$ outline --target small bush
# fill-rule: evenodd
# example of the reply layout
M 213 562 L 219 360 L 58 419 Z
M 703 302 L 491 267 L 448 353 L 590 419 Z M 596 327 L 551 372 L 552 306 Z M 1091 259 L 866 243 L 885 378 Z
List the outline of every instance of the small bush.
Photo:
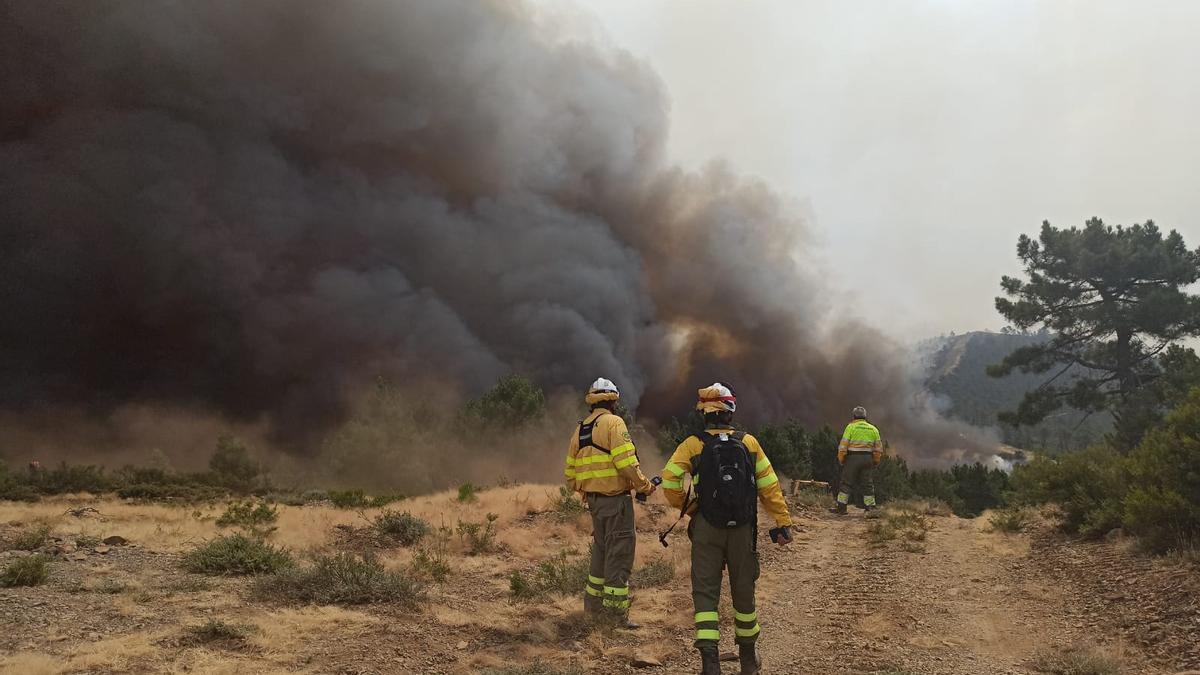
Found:
M 535 582 L 528 578 L 519 571 L 513 571 L 510 575 L 509 579 L 510 593 L 514 599 L 523 600 L 532 600 L 541 596 L 542 592 L 537 586 Z
M 439 583 L 444 582 L 452 571 L 449 561 L 449 542 L 453 533 L 449 528 L 440 527 L 426 538 L 426 542 L 414 555 L 412 563 L 413 572 L 420 577 Z
M 574 492 L 564 486 L 560 486 L 558 497 L 553 498 L 550 504 L 550 509 L 556 519 L 562 522 L 570 521 L 587 512 L 587 508 Z
M 216 449 L 209 462 L 209 468 L 215 481 L 219 485 L 240 491 L 247 491 L 255 485 L 261 473 L 258 463 L 250 455 L 249 451 L 241 441 L 231 436 L 225 435 L 218 438 Z
M 499 516 L 494 513 L 488 513 L 484 523 L 477 523 L 465 521 L 459 521 L 457 528 L 457 532 L 464 545 L 468 555 L 477 555 L 489 553 L 496 550 L 495 540 L 496 536 L 496 522 Z
M 303 492 L 300 497 L 303 503 L 307 504 L 325 501 L 329 499 L 329 494 L 323 490 L 314 490 L 316 489 Z
M 98 536 L 82 534 L 76 537 L 75 542 L 76 547 L 82 549 L 88 549 L 93 548 L 101 544 L 101 540 Z
M 42 548 L 48 542 L 50 531 L 50 527 L 45 525 L 41 525 L 36 527 L 22 531 L 14 538 L 10 547 L 17 550 L 32 551 Z
M 566 596 L 571 596 L 581 593 L 584 588 L 589 569 L 590 555 L 584 556 L 573 555 L 571 551 L 562 551 L 554 557 L 539 563 L 536 573 L 536 578 L 538 586 L 545 591 Z
M 380 535 L 394 541 L 402 546 L 411 546 L 415 544 L 428 534 L 430 528 L 427 522 L 407 512 L 385 511 L 374 519 L 373 526 Z
M 407 497 L 401 494 L 386 494 L 384 495 L 379 495 L 368 498 L 368 507 L 373 508 L 382 508 L 394 503 L 395 503 L 405 500 Z
M 828 491 L 816 488 L 803 488 L 798 490 L 791 496 L 790 501 L 797 506 L 808 509 L 823 509 L 828 508 L 834 505 L 834 498 Z
M 477 500 L 477 494 L 480 490 L 480 488 L 468 482 L 459 486 L 457 500 L 463 503 L 470 503 Z
M 56 494 L 86 492 L 97 494 L 111 491 L 115 487 L 116 481 L 105 473 L 103 467 L 91 465 L 69 465 L 63 462 L 57 468 L 36 473 L 29 480 L 44 494 Z
M 276 573 L 294 566 L 294 560 L 286 550 L 265 543 L 262 539 L 241 534 L 219 537 L 201 545 L 184 556 L 183 565 L 190 572 L 214 575 L 255 575 Z
M 865 531 L 868 544 L 874 547 L 880 547 L 893 540 L 900 539 L 902 549 L 909 552 L 920 552 L 924 550 L 923 544 L 930 528 L 927 518 L 923 513 L 907 508 L 890 508 L 884 512 L 884 517 L 870 522 Z
M 46 581 L 49 575 L 48 563 L 49 557 L 41 555 L 34 555 L 16 559 L 9 563 L 0 573 L 0 587 L 36 586 Z
M 1053 675 L 1119 675 L 1121 668 L 1120 663 L 1111 658 L 1097 652 L 1090 648 L 1077 646 L 1041 653 L 1036 656 L 1033 663 L 1033 667 L 1037 672 Z
M 1011 534 L 1022 532 L 1029 525 L 1029 516 L 1026 510 L 1019 508 L 1010 507 L 993 513 L 990 519 L 990 527 L 991 531 Z
M 634 573 L 633 577 L 636 581 L 638 586 L 645 588 L 663 586 L 675 578 L 675 566 L 673 561 L 667 558 L 659 558 L 648 563 Z
M 423 599 L 424 591 L 419 583 L 401 572 L 388 570 L 370 553 L 359 555 L 343 552 L 315 556 L 309 566 L 291 568 L 272 576 L 262 577 L 256 581 L 254 592 L 259 598 L 279 602 L 294 602 L 320 604 L 367 604 L 385 602 L 398 604 L 403 607 L 414 608 Z
M 241 527 L 256 528 L 273 523 L 278 519 L 278 510 L 264 502 L 244 502 L 238 501 L 230 504 L 225 511 L 216 521 L 216 525 L 223 527 L 237 526 Z
M 332 504 L 337 508 L 365 508 L 369 505 L 369 501 L 363 490 L 354 490 L 338 491 L 332 490 L 327 492 L 327 497 Z
M 197 645 L 207 645 L 217 643 L 240 645 L 253 633 L 258 631 L 254 626 L 246 624 L 233 624 L 215 619 L 211 619 L 203 624 L 186 628 L 184 636 L 180 641 L 182 646 Z

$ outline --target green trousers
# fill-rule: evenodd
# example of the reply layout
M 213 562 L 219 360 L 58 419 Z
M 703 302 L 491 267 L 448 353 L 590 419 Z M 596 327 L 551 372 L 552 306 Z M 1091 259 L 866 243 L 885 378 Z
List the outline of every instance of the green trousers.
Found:
M 863 505 L 868 508 L 876 505 L 875 501 L 873 479 L 874 462 L 871 452 L 852 452 L 847 454 L 842 470 L 837 501 L 842 505 L 848 505 L 852 493 L 856 490 L 862 495 Z
M 690 519 L 688 531 L 692 543 L 691 558 L 692 593 L 695 611 L 696 640 L 695 647 L 717 646 L 720 638 L 718 608 L 724 568 L 728 568 L 732 599 L 735 615 L 735 639 L 738 644 L 754 644 L 760 632 L 755 606 L 755 587 L 759 574 L 759 563 L 756 544 L 756 527 L 752 524 L 731 528 L 714 527 L 698 513 Z
M 592 554 L 584 604 L 586 612 L 597 612 L 605 609 L 622 613 L 627 612 L 630 605 L 628 581 L 633 567 L 636 543 L 633 500 L 630 495 L 605 496 L 592 493 L 586 497 L 593 524 L 593 539 Z

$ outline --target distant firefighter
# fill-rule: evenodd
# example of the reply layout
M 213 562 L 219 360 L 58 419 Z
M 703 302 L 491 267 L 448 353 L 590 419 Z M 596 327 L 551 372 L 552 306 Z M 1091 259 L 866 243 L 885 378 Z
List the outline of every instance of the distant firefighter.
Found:
M 838 450 L 838 460 L 842 467 L 837 503 L 832 511 L 840 515 L 846 513 L 851 494 L 856 489 L 862 494 L 863 506 L 868 510 L 874 509 L 876 505 L 873 481 L 873 470 L 883 459 L 883 446 L 879 430 L 867 420 L 867 412 L 863 406 L 856 406 L 852 412 L 853 419 L 845 429 Z

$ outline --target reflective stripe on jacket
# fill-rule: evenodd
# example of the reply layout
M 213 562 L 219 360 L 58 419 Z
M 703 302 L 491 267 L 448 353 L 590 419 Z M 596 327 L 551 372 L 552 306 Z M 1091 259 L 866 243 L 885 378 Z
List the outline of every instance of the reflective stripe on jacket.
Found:
M 769 460 L 756 439 L 748 434 L 743 437 L 743 442 L 750 453 L 754 467 L 759 501 L 780 527 L 791 525 L 792 521 L 778 478 Z M 689 474 L 694 484 L 698 484 L 702 477 L 696 474 L 694 468 L 698 466 L 698 459 L 704 445 L 697 437 L 689 436 L 677 448 L 662 472 L 662 488 L 668 503 L 677 509 L 682 507 L 684 498 L 684 476 Z M 721 433 L 733 433 L 733 429 L 707 429 L 707 433 L 714 435 Z M 693 504 L 689 506 L 689 514 L 699 508 L 693 491 Z
M 574 491 L 613 495 L 626 494 L 632 490 L 639 492 L 649 492 L 651 486 L 647 478 L 641 472 L 636 450 L 624 421 L 621 417 L 599 407 L 591 413 L 575 429 L 570 441 L 564 473 L 568 487 Z M 579 438 L 581 427 L 594 422 L 590 441 L 594 444 L 581 448 Z
M 839 462 L 844 461 L 846 454 L 850 452 L 870 452 L 877 461 L 882 457 L 883 449 L 881 437 L 877 428 L 865 420 L 860 419 L 853 421 L 846 427 L 839 444 L 838 453 Z

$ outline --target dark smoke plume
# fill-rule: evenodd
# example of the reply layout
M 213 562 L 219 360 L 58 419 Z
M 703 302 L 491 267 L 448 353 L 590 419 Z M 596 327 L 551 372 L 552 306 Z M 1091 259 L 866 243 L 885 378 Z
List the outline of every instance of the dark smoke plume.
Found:
M 766 186 L 716 165 L 701 173 L 683 172 L 664 161 L 669 103 L 655 74 L 622 51 L 562 38 L 523 3 L 468 0 L 262 0 L 37 2 L 0 0 L 0 405 L 10 411 L 74 405 L 100 411 L 128 404 L 171 404 L 244 420 L 266 419 L 279 438 L 298 438 L 336 423 L 346 412 L 349 393 L 379 375 L 398 381 L 436 377 L 476 394 L 510 370 L 529 372 L 546 386 L 579 389 L 599 374 L 615 380 L 643 417 L 662 418 L 689 409 L 697 387 L 719 379 L 735 386 L 745 422 L 792 415 L 813 423 L 842 423 L 853 404 L 867 404 L 894 441 L 914 457 L 991 448 L 929 413 L 897 348 L 876 330 L 888 322 L 834 306 L 800 212 Z

